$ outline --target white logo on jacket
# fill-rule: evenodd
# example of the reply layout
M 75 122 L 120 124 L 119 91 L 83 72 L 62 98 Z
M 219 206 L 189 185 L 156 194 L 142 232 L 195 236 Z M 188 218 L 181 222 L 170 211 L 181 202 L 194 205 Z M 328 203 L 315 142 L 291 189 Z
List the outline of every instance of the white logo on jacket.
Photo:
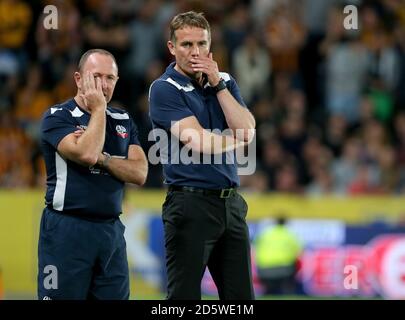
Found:
M 127 131 L 125 127 L 121 125 L 117 125 L 116 128 L 117 134 L 123 138 L 126 138 L 128 135 Z

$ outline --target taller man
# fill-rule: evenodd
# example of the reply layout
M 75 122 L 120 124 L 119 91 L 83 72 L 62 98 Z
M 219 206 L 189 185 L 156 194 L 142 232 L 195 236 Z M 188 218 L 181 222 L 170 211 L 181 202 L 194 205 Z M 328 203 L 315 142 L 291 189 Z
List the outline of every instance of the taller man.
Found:
M 225 163 L 229 152 L 234 153 L 237 147 L 245 145 L 250 141 L 255 124 L 255 119 L 245 106 L 236 82 L 229 74 L 219 71 L 210 49 L 210 25 L 202 14 L 193 11 L 179 14 L 172 19 L 170 26 L 170 38 L 167 44 L 171 54 L 175 57 L 175 61 L 168 66 L 165 73 L 151 84 L 149 98 L 151 119 L 154 128 L 163 130 L 175 136 L 179 144 L 201 155 L 220 154 L 220 163 L 212 162 L 208 164 L 196 163 L 175 163 L 172 145 L 166 146 L 168 151 L 168 163 L 163 164 L 165 182 L 169 187 L 162 214 L 165 234 L 166 260 L 168 280 L 168 299 L 201 299 L 201 280 L 207 265 L 216 284 L 221 299 L 254 299 L 251 275 L 250 248 L 248 229 L 245 219 L 247 212 L 247 204 L 236 189 L 239 185 L 236 163 Z M 233 135 L 224 135 L 212 133 L 209 129 L 233 130 Z

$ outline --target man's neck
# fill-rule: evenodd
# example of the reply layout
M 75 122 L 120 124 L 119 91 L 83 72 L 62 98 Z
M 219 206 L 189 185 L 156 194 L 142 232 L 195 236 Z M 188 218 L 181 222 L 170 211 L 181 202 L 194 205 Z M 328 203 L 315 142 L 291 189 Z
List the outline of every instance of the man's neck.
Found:
M 197 77 L 193 78 L 192 79 L 191 77 L 192 83 L 196 83 L 197 84 L 201 87 L 204 87 L 205 83 L 206 83 L 207 79 L 206 75 L 202 73 L 200 73 Z

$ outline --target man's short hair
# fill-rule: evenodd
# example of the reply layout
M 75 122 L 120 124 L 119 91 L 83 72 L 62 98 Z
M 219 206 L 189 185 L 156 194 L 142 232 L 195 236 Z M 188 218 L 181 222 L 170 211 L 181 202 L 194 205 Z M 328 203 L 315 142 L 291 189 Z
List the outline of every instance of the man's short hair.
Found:
M 114 62 L 118 70 L 118 64 L 117 66 L 116 60 L 113 54 L 110 52 L 106 50 L 96 48 L 98 49 L 91 49 L 85 52 L 81 57 L 78 64 L 78 71 L 81 72 L 83 68 L 83 67 L 91 54 L 96 53 L 98 53 L 104 55 L 110 56 Z
M 211 38 L 210 26 L 203 13 L 202 12 L 198 13 L 194 11 L 188 11 L 188 12 L 177 14 L 172 20 L 170 24 L 170 40 L 174 42 L 176 41 L 175 35 L 175 31 L 181 29 L 185 27 L 194 27 L 201 28 L 208 31 L 209 39 Z

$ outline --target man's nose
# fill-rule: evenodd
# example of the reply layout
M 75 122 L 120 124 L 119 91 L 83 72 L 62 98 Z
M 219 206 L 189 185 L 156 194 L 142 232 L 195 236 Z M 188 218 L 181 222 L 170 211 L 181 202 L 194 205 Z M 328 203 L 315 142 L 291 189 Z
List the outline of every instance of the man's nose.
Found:
M 197 57 L 199 56 L 199 49 L 198 45 L 194 45 L 192 48 L 192 53 L 191 51 L 192 56 Z

